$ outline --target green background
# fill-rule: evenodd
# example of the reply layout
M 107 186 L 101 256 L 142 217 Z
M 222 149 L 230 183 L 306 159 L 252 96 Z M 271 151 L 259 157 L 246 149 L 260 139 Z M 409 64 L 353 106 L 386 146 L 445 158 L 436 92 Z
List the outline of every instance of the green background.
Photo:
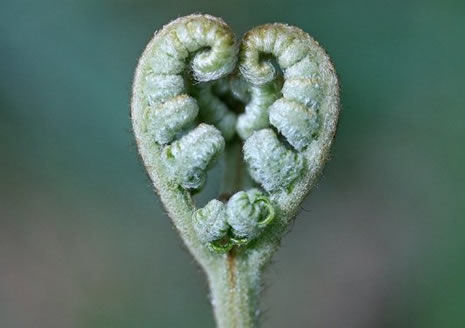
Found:
M 199 11 L 223 17 L 238 35 L 261 23 L 283 22 L 300 27 L 319 40 L 331 56 L 340 77 L 343 109 L 331 159 L 318 186 L 302 206 L 302 211 L 267 274 L 263 305 L 265 327 L 422 327 L 465 327 L 465 87 L 465 1 L 322 1 L 210 1 L 50 0 L 38 1 L 8 0 L 0 2 L 0 328 L 126 327 L 214 327 L 205 279 L 180 241 L 142 169 L 134 146 L 128 113 L 132 75 L 139 56 L 153 32 L 176 17 Z

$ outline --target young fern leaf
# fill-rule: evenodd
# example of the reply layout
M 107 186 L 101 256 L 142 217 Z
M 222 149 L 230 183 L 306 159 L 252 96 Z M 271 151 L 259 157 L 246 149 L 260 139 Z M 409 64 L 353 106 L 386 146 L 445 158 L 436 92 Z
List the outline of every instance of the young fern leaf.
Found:
M 210 125 L 202 123 L 183 137 L 162 149 L 162 160 L 169 178 L 171 181 L 175 182 L 185 189 L 199 189 L 204 185 L 206 178 L 206 170 L 215 163 L 215 159 L 224 149 L 225 143 L 220 131 Z
M 190 15 L 176 20 L 162 28 L 148 44 L 139 61 L 134 78 L 131 117 L 138 149 L 147 171 L 169 214 L 186 245 L 207 274 L 216 321 L 219 327 L 256 327 L 259 321 L 258 298 L 263 268 L 279 245 L 291 219 L 297 214 L 299 206 L 312 187 L 327 158 L 336 127 L 339 109 L 339 99 L 337 77 L 328 56 L 315 40 L 300 29 L 282 24 L 270 24 L 257 27 L 246 33 L 239 45 L 231 30 L 221 19 L 206 15 Z M 196 206 L 193 194 L 201 190 L 205 183 L 208 169 L 226 152 L 225 186 L 216 199 L 212 199 L 202 209 Z M 239 143 L 243 145 L 243 155 L 237 151 Z M 250 190 L 250 178 L 257 185 Z
M 275 216 L 273 207 L 268 197 L 266 197 L 263 193 L 256 189 L 252 189 L 246 192 L 241 191 L 232 196 L 228 202 L 227 207 L 227 221 L 230 226 L 235 239 L 233 240 L 239 240 L 238 244 L 243 244 L 258 237 L 262 229 L 272 222 Z
M 270 192 L 281 189 L 286 190 L 292 182 L 301 176 L 304 168 L 304 157 L 300 154 L 286 148 L 278 139 L 275 133 L 270 129 L 263 129 L 253 133 L 246 141 L 244 145 L 244 156 L 245 160 L 248 165 L 250 174 L 254 180 L 261 184 L 264 189 Z

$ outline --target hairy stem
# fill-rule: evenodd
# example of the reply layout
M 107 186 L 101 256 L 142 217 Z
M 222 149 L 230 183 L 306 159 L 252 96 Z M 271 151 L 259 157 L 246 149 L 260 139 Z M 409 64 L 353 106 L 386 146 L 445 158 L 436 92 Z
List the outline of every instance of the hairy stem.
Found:
M 246 257 L 237 253 L 236 248 L 234 248 L 222 257 L 221 264 L 209 272 L 209 279 L 211 295 L 211 299 L 218 328 L 252 328 L 258 326 L 258 297 L 260 286 L 260 273 L 256 266 L 250 264 Z

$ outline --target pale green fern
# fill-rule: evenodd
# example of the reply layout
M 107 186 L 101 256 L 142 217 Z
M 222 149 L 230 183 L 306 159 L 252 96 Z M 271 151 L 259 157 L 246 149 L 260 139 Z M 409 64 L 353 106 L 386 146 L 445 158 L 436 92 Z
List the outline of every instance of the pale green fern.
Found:
M 231 30 L 221 19 L 206 15 L 190 15 L 176 20 L 162 28 L 148 44 L 139 61 L 135 75 L 131 111 L 133 127 L 139 151 L 147 171 L 169 214 L 186 245 L 207 274 L 216 321 L 219 327 L 257 327 L 259 318 L 258 303 L 262 272 L 279 243 L 290 222 L 298 212 L 300 204 L 311 188 L 327 157 L 335 133 L 339 107 L 339 101 L 337 77 L 328 56 L 315 40 L 300 29 L 282 24 L 270 24 L 251 29 L 239 43 Z M 224 188 L 217 197 L 198 209 L 192 195 L 200 191 L 207 181 L 207 172 L 221 155 L 226 159 Z

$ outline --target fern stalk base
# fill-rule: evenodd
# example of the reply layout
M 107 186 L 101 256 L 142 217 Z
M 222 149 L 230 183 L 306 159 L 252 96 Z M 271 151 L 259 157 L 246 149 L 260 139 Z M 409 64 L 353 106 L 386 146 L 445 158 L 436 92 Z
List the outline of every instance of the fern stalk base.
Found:
M 219 265 L 209 275 L 209 280 L 211 299 L 218 328 L 253 328 L 258 327 L 258 318 L 259 314 L 258 305 L 258 301 L 260 281 L 260 274 L 259 270 L 249 265 L 246 257 L 236 254 L 235 249 L 226 254 Z

